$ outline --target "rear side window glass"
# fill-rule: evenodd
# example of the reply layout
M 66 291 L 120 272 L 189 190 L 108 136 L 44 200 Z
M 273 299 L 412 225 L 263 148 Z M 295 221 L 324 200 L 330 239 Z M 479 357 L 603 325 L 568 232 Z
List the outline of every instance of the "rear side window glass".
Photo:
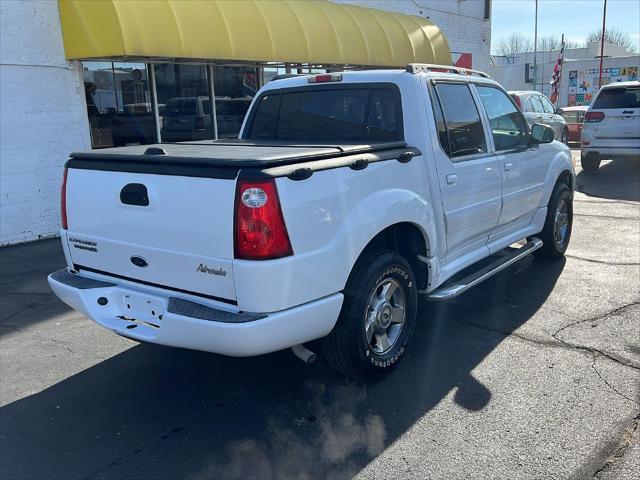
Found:
M 628 87 L 621 87 L 619 88 L 615 88 L 603 89 L 597 97 L 593 105 L 592 109 L 613 109 L 636 108 L 640 108 L 640 88 L 636 87 L 632 88 Z
M 539 98 L 543 106 L 545 113 L 549 113 L 551 114 L 555 113 L 555 109 L 551 103 L 547 98 L 543 96 L 539 96 Z
M 253 116 L 248 138 L 255 139 L 271 140 L 349 142 L 402 140 L 402 130 L 399 94 L 390 88 L 356 88 L 316 89 L 305 90 L 299 89 L 272 95 L 265 95 L 260 99 Z
M 489 118 L 496 151 L 510 150 L 524 146 L 528 144 L 526 121 L 523 116 L 504 92 L 496 88 L 484 86 L 477 86 L 481 101 Z
M 438 99 L 433 86 L 431 84 L 430 90 L 432 101 L 434 115 L 439 142 L 443 150 L 449 155 L 450 153 L 448 136 L 447 129 L 443 114 L 441 105 Z
M 260 105 L 257 109 L 254 115 L 251 130 L 251 134 L 250 138 L 258 140 L 263 139 L 270 140 L 275 138 L 278 117 L 278 113 L 280 106 L 281 95 L 264 95 L 260 101 Z M 225 114 L 230 114 L 230 112 L 225 112 Z
M 466 84 L 457 84 L 437 83 L 435 87 L 441 105 L 446 127 L 448 140 L 448 153 L 451 158 L 488 152 L 485 135 L 479 114 L 469 88 Z
M 531 103 L 531 109 L 528 109 L 528 111 L 538 113 L 545 113 L 545 110 L 539 96 L 538 95 L 534 95 L 529 99 Z

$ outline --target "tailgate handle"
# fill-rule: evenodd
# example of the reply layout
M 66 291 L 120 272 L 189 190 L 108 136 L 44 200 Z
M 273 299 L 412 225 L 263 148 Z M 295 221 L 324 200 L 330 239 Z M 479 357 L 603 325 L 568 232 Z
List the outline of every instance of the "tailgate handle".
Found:
M 130 183 L 123 187 L 120 193 L 120 199 L 123 204 L 141 206 L 149 206 L 149 199 L 147 189 L 145 185 L 138 183 Z

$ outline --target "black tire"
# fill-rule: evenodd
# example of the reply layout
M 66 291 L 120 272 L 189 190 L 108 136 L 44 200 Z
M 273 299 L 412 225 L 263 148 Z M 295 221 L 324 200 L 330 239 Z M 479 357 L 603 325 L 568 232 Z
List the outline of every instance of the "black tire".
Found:
M 387 250 L 377 250 L 364 255 L 354 266 L 344 291 L 344 301 L 339 318 L 332 332 L 322 340 L 322 345 L 324 356 L 330 366 L 340 374 L 361 381 L 371 381 L 384 377 L 396 367 L 406 351 L 415 327 L 417 308 L 417 287 L 413 271 L 405 258 L 394 252 Z M 378 335 L 370 341 L 367 340 L 365 325 L 371 313 L 370 302 L 384 286 L 385 282 L 394 284 L 397 291 L 401 287 L 404 303 L 404 319 L 396 338 L 387 351 L 377 352 L 375 348 L 383 349 L 377 345 L 372 347 L 371 342 L 377 343 Z
M 532 253 L 535 257 L 553 260 L 560 258 L 565 254 L 570 240 L 572 228 L 573 214 L 573 200 L 571 191 L 567 184 L 563 182 L 558 182 L 555 186 L 548 204 L 548 209 L 543 229 L 538 236 L 543 242 L 543 246 Z M 567 213 L 566 233 L 562 237 L 562 242 L 557 241 L 556 230 L 556 218 L 558 210 L 562 208 L 562 202 L 565 202 Z
M 581 157 L 581 165 L 582 169 L 586 172 L 593 172 L 597 171 L 600 165 L 601 160 L 597 154 L 592 153 L 585 156 Z
M 564 129 L 562 133 L 561 138 L 560 140 L 562 144 L 568 145 L 568 130 L 566 129 Z

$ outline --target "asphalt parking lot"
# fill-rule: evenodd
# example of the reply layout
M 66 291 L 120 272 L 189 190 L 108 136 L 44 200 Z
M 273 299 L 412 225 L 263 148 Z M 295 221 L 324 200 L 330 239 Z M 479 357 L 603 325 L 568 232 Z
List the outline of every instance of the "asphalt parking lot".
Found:
M 343 381 L 320 362 L 308 368 L 287 351 L 254 358 L 236 359 L 185 350 L 138 344 L 104 330 L 55 299 L 46 283 L 46 275 L 65 264 L 57 239 L 1 249 L 0 376 L 0 478 L 191 478 L 244 479 L 364 478 L 633 479 L 640 473 L 640 172 L 639 163 L 609 163 L 595 175 L 578 174 L 573 238 L 565 260 L 551 263 L 528 258 L 452 302 L 443 304 L 423 303 L 412 347 L 400 369 L 382 382 L 366 386 Z

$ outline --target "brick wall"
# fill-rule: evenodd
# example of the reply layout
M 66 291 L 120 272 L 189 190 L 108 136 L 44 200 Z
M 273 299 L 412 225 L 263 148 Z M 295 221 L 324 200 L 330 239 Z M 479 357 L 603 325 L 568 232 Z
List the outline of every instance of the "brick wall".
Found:
M 59 228 L 59 193 L 63 165 L 71 151 L 90 147 L 90 141 L 83 86 L 79 64 L 65 61 L 64 57 L 57 1 L 41 0 L 22 1 L 2 0 L 0 4 L 0 132 L 0 245 L 22 242 L 55 235 Z

